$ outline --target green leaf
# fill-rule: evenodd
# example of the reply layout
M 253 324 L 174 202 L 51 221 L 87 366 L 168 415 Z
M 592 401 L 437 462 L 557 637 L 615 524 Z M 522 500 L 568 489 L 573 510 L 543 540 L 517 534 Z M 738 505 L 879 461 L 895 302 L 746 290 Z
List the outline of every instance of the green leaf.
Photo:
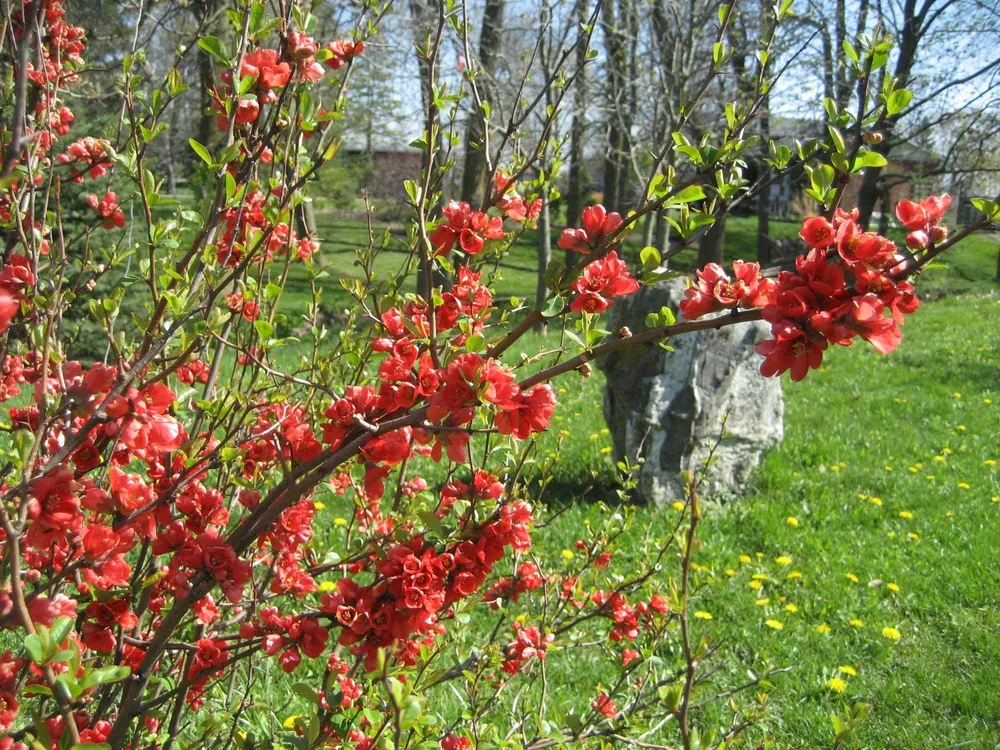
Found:
M 473 334 L 467 338 L 465 346 L 468 352 L 477 352 L 482 350 L 485 345 L 485 340 L 483 336 L 478 334 Z
M 40 637 L 36 634 L 30 634 L 24 638 L 24 647 L 30 659 L 35 663 L 39 664 L 44 663 L 45 655 Z
M 699 185 L 691 185 L 670 197 L 665 204 L 667 206 L 685 204 L 704 199 L 705 195 L 704 189 Z
M 189 138 L 188 141 L 190 146 L 201 159 L 209 166 L 213 166 L 213 161 L 209 152 L 206 147 L 193 138 Z
M 640 260 L 643 266 L 643 268 L 650 271 L 656 269 L 661 263 L 661 256 L 657 248 L 650 246 L 646 246 L 640 252 Z
M 229 65 L 228 52 L 222 41 L 216 37 L 212 36 L 206 36 L 198 39 L 198 45 L 218 60 L 225 65 Z
M 886 100 L 886 115 L 893 116 L 900 114 L 908 105 L 913 97 L 913 93 L 905 89 L 900 89 L 893 92 Z
M 269 340 L 273 333 L 273 326 L 270 322 L 263 320 L 256 320 L 253 324 L 261 341 L 265 341 Z
M 885 157 L 878 153 L 873 151 L 867 151 L 860 154 L 856 157 L 852 171 L 855 173 L 867 168 L 881 168 L 887 166 L 888 163 Z
M 565 306 L 565 301 L 563 297 L 559 296 L 554 296 L 548 300 L 542 312 L 542 316 L 546 318 L 554 317 L 562 312 Z

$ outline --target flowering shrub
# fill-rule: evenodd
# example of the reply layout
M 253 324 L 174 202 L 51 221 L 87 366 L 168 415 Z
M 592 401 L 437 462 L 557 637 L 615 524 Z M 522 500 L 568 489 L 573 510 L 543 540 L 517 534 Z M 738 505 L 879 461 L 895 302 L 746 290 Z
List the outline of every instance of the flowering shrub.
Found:
M 812 180 L 826 212 L 802 224 L 808 250 L 774 280 L 752 262 L 702 268 L 681 309 L 690 322 L 660 321 L 642 333 L 602 331 L 597 314 L 664 274 L 655 252 L 642 251 L 642 270 L 631 271 L 621 242 L 641 215 L 670 205 L 712 220 L 702 184 L 728 173 L 727 189 L 744 190 L 737 160 L 749 145 L 730 124 L 725 148 L 690 161 L 686 185 L 671 164 L 627 218 L 593 205 L 558 244 L 583 255 L 581 268 L 551 267 L 548 303 L 513 311 L 494 299 L 489 265 L 540 217 L 548 186 L 523 179 L 537 150 L 499 145 L 482 207 L 441 199 L 436 133 L 427 133 L 423 179 L 406 183 L 413 210 L 410 263 L 392 280 L 374 274 L 375 243 L 358 255 L 366 281 L 342 283 L 357 302 L 336 334 L 318 318 L 318 291 L 307 311 L 282 307 L 283 284 L 295 263 L 318 289 L 318 240 L 293 228 L 310 180 L 334 155 L 346 95 L 319 107 L 324 80 L 347 92 L 350 72 L 389 6 L 364 6 L 351 39 L 314 39 L 314 18 L 293 3 L 271 19 L 260 1 L 235 7 L 231 43 L 204 36 L 198 43 L 217 65 L 212 109 L 222 141 L 218 148 L 189 144 L 216 180 L 214 196 L 196 211 L 162 194 L 145 155 L 171 102 L 187 88 L 174 69 L 157 85 L 130 54 L 121 67 L 126 120 L 116 142 L 88 135 L 64 142 L 75 122 L 66 97 L 84 64 L 85 30 L 68 22 L 61 0 L 20 4 L 4 42 L 17 85 L 4 87 L 3 175 L 0 214 L 8 239 L 0 279 L 2 398 L 9 403 L 9 442 L 0 491 L 0 627 L 17 640 L 0 657 L 0 748 L 203 746 L 204 736 L 241 737 L 249 748 L 263 727 L 295 747 L 470 746 L 482 742 L 536 748 L 574 741 L 678 735 L 685 747 L 719 746 L 763 717 L 767 696 L 728 701 L 724 720 L 703 708 L 766 682 L 768 666 L 758 666 L 750 684 L 728 690 L 713 679 L 716 647 L 696 633 L 690 575 L 701 511 L 698 476 L 689 477 L 685 510 L 673 535 L 650 542 L 639 570 L 616 569 L 615 543 L 630 523 L 625 503 L 578 540 L 571 564 L 532 556 L 539 519 L 531 500 L 545 482 L 528 475 L 534 438 L 550 426 L 558 402 L 549 381 L 566 373 L 586 374 L 589 359 L 614 350 L 762 317 L 771 323 L 774 339 L 761 345 L 763 375 L 806 376 L 828 346 L 862 338 L 886 354 L 899 344 L 901 319 L 918 307 L 909 277 L 988 217 L 949 238 L 942 224 L 948 196 L 899 205 L 909 251 L 867 231 L 837 207 L 844 183 L 864 163 L 863 122 L 854 122 L 852 151 L 819 151 Z M 568 710 L 547 704 L 546 665 L 581 648 L 600 650 L 608 671 L 590 699 Z M 531 372 L 502 358 L 518 338 L 544 317 L 561 324 L 580 351 Z M 258 674 L 293 674 L 296 711 L 276 730 L 256 694 Z M 97 362 L 73 359 L 65 325 L 71 317 L 91 317 L 106 335 L 107 355 Z M 79 234 L 63 232 L 61 183 L 84 183 L 91 216 Z M 419 267 L 426 281 L 443 272 L 450 281 L 417 295 L 405 284 Z M 279 338 L 290 313 L 308 325 L 308 343 Z M 128 332 L 116 326 L 124 294 L 142 301 Z M 326 503 L 349 509 L 351 520 L 330 528 Z M 145 227 L 125 240 L 126 205 Z M 107 298 L 87 294 L 105 277 L 117 285 Z M 443 20 L 425 55 L 435 56 L 447 27 Z M 621 502 L 628 497 L 630 465 L 623 460 Z M 867 68 L 884 63 L 883 47 L 871 48 Z M 298 343 L 295 365 L 280 355 Z M 752 118 L 752 101 L 733 116 Z

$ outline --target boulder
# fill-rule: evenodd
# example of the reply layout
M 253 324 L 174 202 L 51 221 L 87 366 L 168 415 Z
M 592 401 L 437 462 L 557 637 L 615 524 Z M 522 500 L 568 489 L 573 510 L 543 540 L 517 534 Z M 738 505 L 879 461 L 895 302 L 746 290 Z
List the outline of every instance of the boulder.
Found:
M 668 341 L 675 351 L 669 352 L 657 345 L 635 346 L 597 360 L 607 379 L 604 402 L 604 416 L 612 435 L 616 458 L 645 458 L 638 477 L 638 499 L 664 506 L 683 498 L 682 470 L 700 470 L 718 437 L 723 434 L 703 492 L 707 498 L 721 500 L 739 495 L 766 451 L 779 444 L 783 436 L 783 396 L 779 379 L 762 377 L 758 370 L 761 359 L 753 345 L 770 337 L 768 323 L 756 321 L 685 334 Z M 676 311 L 686 285 L 680 278 L 641 288 L 636 294 L 618 300 L 611 312 L 612 331 L 626 326 L 635 333 L 645 330 L 645 315 L 666 306 Z

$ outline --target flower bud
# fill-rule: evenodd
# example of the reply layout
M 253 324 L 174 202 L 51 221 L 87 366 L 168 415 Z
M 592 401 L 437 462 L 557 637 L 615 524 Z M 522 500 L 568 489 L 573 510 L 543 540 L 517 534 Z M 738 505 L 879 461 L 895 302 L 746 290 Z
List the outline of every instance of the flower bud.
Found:
M 619 334 L 621 338 L 629 338 L 633 335 L 631 331 L 628 327 L 624 326 L 619 330 Z
M 578 367 L 577 370 L 583 378 L 588 378 L 592 373 L 592 368 L 590 364 L 585 362 Z
M 884 135 L 882 133 L 875 131 L 870 131 L 864 134 L 863 139 L 864 143 L 870 145 L 877 145 L 882 143 L 884 139 Z
M 931 239 L 934 243 L 938 243 L 946 239 L 948 235 L 948 228 L 942 225 L 938 225 L 931 228 L 930 233 Z

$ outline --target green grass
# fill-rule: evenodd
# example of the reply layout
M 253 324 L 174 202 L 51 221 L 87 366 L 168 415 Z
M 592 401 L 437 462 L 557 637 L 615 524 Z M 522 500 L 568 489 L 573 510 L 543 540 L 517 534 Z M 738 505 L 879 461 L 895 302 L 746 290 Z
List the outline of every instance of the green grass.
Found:
M 853 699 L 869 702 L 873 713 L 860 732 L 862 746 L 904 748 L 995 747 L 1000 723 L 1000 606 L 996 597 L 1000 570 L 995 553 L 1000 517 L 1000 463 L 1000 420 L 1000 297 L 956 296 L 928 304 L 908 321 L 901 349 L 884 359 L 865 345 L 831 352 L 824 367 L 799 384 L 786 383 L 786 438 L 756 472 L 747 498 L 710 511 L 701 533 L 706 548 L 697 556 L 703 589 L 696 607 L 714 614 L 710 622 L 697 622 L 703 633 L 728 645 L 732 679 L 739 681 L 743 662 L 754 656 L 793 670 L 776 680 L 773 717 L 766 726 L 780 747 L 811 747 L 832 745 L 829 714 Z M 583 503 L 570 508 L 548 531 L 539 554 L 552 557 L 576 538 L 583 522 L 600 520 L 599 506 Z M 663 530 L 676 512 L 642 509 L 635 525 Z M 857 670 L 841 695 L 824 685 L 844 665 Z M 575 659 L 572 668 L 581 679 L 600 674 L 601 662 Z M 582 390 L 588 394 L 570 403 L 597 397 L 601 379 L 595 375 Z M 599 434 L 584 447 L 600 452 L 608 437 Z M 903 637 L 897 643 L 881 635 L 884 627 L 897 628 Z M 759 591 L 749 587 L 754 573 L 768 576 Z M 764 626 L 766 618 L 783 622 L 780 632 Z

